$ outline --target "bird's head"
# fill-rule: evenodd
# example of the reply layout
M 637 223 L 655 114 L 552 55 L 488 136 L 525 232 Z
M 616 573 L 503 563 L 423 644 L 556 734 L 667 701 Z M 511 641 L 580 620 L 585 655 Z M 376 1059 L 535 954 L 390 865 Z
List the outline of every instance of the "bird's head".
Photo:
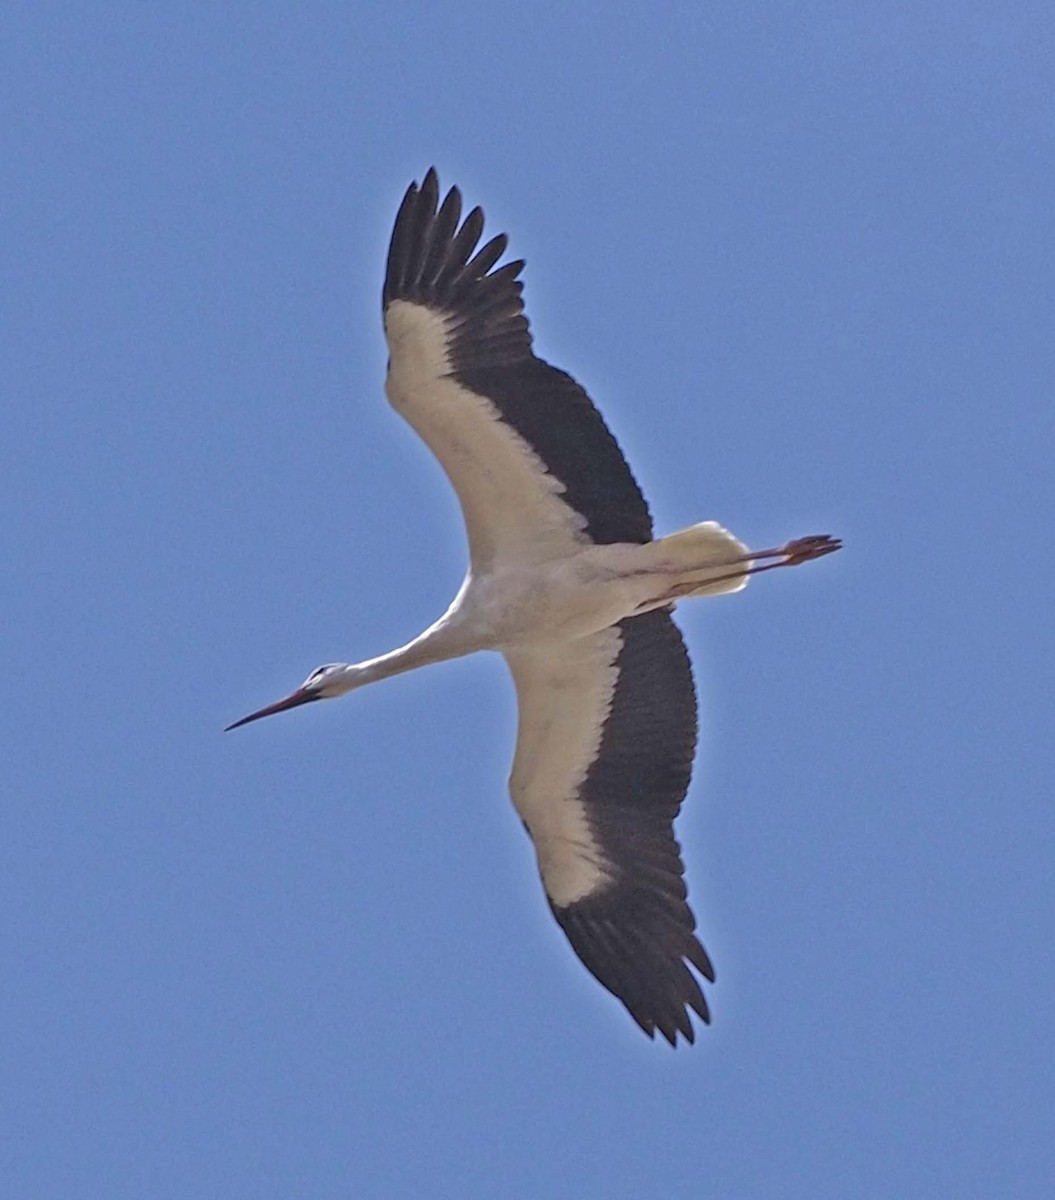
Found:
M 312 701 L 340 696 L 356 686 L 356 668 L 351 664 L 336 663 L 321 666 L 315 669 L 296 690 L 276 702 L 248 715 L 228 726 L 225 732 L 264 717 L 288 710 Z

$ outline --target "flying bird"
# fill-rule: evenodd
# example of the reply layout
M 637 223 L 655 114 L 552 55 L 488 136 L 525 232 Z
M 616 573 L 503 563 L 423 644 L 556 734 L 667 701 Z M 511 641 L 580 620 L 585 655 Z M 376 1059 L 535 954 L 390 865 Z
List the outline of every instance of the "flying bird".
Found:
M 432 169 L 405 193 L 392 233 L 383 292 L 384 327 L 390 355 L 386 383 L 387 398 L 437 456 L 459 498 L 470 547 L 468 574 L 448 610 L 416 639 L 378 658 L 319 666 L 292 694 L 232 724 L 229 729 L 416 668 L 482 650 L 498 650 L 508 664 L 518 700 L 518 735 L 509 785 L 512 801 L 531 838 L 549 907 L 581 961 L 649 1036 L 695 1041 L 690 1011 L 709 1023 L 709 1009 L 698 978 L 714 982 L 712 963 L 697 937 L 673 823 L 687 792 L 697 739 L 697 708 L 689 657 L 671 612 L 679 600 L 739 591 L 752 574 L 806 562 L 841 548 L 828 534 L 800 538 L 773 549 L 753 551 L 715 522 L 704 522 L 656 539 L 645 499 L 600 412 L 574 378 L 536 356 L 522 301 L 522 259 L 498 265 L 508 245 L 503 233 L 480 247 L 485 215 L 477 206 L 462 219 L 462 194 L 453 187 L 441 201 L 437 173 Z

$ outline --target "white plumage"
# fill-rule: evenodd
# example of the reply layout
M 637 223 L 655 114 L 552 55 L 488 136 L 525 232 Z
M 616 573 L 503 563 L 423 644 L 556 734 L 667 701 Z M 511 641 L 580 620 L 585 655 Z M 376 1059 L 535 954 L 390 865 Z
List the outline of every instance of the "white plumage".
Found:
M 683 598 L 740 590 L 750 574 L 806 561 L 839 549 L 839 542 L 824 535 L 796 540 L 776 550 L 753 552 L 712 521 L 654 541 L 648 507 L 601 415 L 575 380 L 535 356 L 521 300 L 520 261 L 496 267 L 507 245 L 503 234 L 478 249 L 484 218 L 478 207 L 461 221 L 461 194 L 453 188 L 440 205 L 437 175 L 430 169 L 421 186 L 410 185 L 396 219 L 382 300 L 390 358 L 386 390 L 393 407 L 414 427 L 440 461 L 459 498 L 468 535 L 470 564 L 466 580 L 448 611 L 416 640 L 377 659 L 318 668 L 295 692 L 229 728 L 318 699 L 335 697 L 380 678 L 485 648 L 503 653 L 517 688 L 519 727 L 509 792 L 533 842 L 549 905 L 585 966 L 619 998 L 645 1033 L 694 1041 L 689 1011 L 710 1020 L 697 975 L 713 982 L 714 970 L 694 931 L 673 823 L 688 787 L 696 741 L 696 703 L 689 660 L 670 611 Z

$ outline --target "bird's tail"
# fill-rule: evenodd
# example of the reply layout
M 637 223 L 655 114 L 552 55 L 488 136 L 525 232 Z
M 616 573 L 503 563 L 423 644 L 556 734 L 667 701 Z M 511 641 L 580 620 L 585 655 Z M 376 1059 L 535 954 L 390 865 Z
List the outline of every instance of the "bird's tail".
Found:
M 678 590 L 681 597 L 715 595 L 736 592 L 746 587 L 750 565 L 749 548 L 716 522 L 710 521 L 696 524 L 648 544 L 665 572 L 680 567 L 684 569 L 683 581 Z

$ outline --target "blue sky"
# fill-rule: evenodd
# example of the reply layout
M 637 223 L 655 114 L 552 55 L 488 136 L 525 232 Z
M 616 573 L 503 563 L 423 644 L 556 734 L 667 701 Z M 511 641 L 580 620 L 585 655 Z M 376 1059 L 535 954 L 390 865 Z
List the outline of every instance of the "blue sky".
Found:
M 3 745 L 0 898 L 0 1191 L 18 1197 L 575 1197 L 1043 1196 L 1053 1175 L 1052 859 L 1053 192 L 1052 26 L 1048 5 L 748 3 L 733 5 L 11 4 L 0 51 L 2 206 Z M 433 163 L 513 239 L 539 352 L 577 375 L 605 410 L 665 530 L 714 517 L 756 546 L 825 530 L 847 539 L 842 555 L 681 611 L 701 690 L 702 751 L 679 829 L 703 939 L 717 966 L 713 1024 L 691 1049 L 649 1043 L 577 964 L 545 909 L 529 846 L 505 794 L 516 716 L 505 668 L 491 655 L 444 665 L 224 736 L 222 726 L 295 685 L 318 662 L 368 657 L 406 640 L 441 612 L 462 577 L 465 545 L 454 501 L 435 463 L 383 401 L 379 290 L 389 227 L 405 185 Z

